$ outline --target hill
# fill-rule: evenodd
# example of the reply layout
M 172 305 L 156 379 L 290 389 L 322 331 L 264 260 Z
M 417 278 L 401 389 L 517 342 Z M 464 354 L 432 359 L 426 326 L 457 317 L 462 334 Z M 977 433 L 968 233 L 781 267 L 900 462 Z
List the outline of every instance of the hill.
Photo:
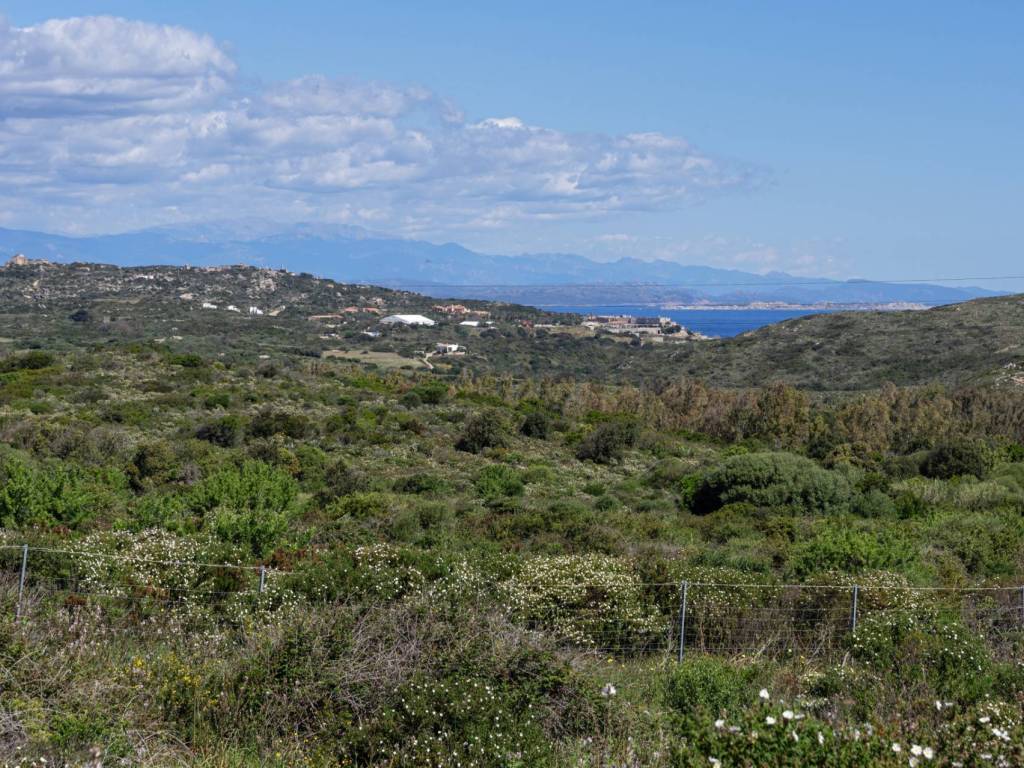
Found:
M 851 312 L 808 316 L 779 323 L 727 340 L 709 342 L 693 349 L 673 350 L 666 355 L 666 364 L 679 372 L 734 386 L 756 386 L 759 382 L 778 380 L 814 390 L 867 389 L 889 382 L 901 385 L 943 384 L 954 385 L 989 382 L 1022 384 L 1020 373 L 1024 373 L 1024 297 L 1019 295 L 976 300 L 922 311 L 888 312 Z
M 475 252 L 454 243 L 438 244 L 390 237 L 352 227 L 305 224 L 278 231 L 262 223 L 244 222 L 229 224 L 157 229 L 116 235 L 69 237 L 29 231 L 0 229 L 0 258 L 18 253 L 57 262 L 101 262 L 127 266 L 159 264 L 203 266 L 237 263 L 315 273 L 340 281 L 378 284 L 410 289 L 434 296 L 452 296 L 550 305 L 620 303 L 748 303 L 754 301 L 776 301 L 800 304 L 831 303 L 848 304 L 909 302 L 935 305 L 995 294 L 981 288 L 802 278 L 779 272 L 765 275 L 734 270 L 630 258 L 601 263 L 575 254 L 523 254 L 512 257 Z
M 459 343 L 468 354 L 435 360 L 438 371 L 569 377 L 596 381 L 655 384 L 692 376 L 723 387 L 753 387 L 775 380 L 818 391 L 866 390 L 890 382 L 901 385 L 997 383 L 1019 385 L 1018 371 L 1024 367 L 1024 301 L 1018 296 L 988 298 L 922 311 L 824 314 L 786 321 L 732 339 L 653 343 L 602 334 L 580 333 L 579 318 L 508 303 L 459 300 L 466 311 L 449 315 L 435 309 L 439 301 L 414 292 L 343 283 L 306 274 L 246 266 L 192 268 L 170 267 L 121 268 L 107 265 L 31 263 L 0 269 L 0 335 L 16 346 L 59 346 L 122 342 L 172 345 L 180 350 L 252 356 L 277 352 L 317 357 L 325 354 L 370 355 L 391 365 L 420 367 L 425 353 L 439 343 Z M 384 327 L 379 323 L 384 314 L 427 314 L 437 321 L 429 328 Z M 486 317 L 475 326 L 463 324 L 469 317 Z
M 907 348 L 908 379 L 935 380 L 937 361 L 965 380 L 994 380 L 985 372 L 1019 321 L 1019 300 L 987 300 L 931 312 L 817 318 L 770 328 L 735 341 L 644 344 L 582 333 L 573 320 L 514 305 L 479 303 L 437 309 L 421 295 L 253 267 L 188 268 L 24 263 L 0 269 L 0 763 L 15 765 L 266 766 L 650 766 L 656 768 L 760 764 L 906 767 L 917 752 L 944 766 L 984 748 L 995 766 L 1021 764 L 1020 604 L 1024 565 L 1024 389 L 889 388 L 832 398 L 769 382 L 777 356 L 779 377 L 850 386 L 896 369 L 897 344 L 916 338 L 926 349 Z M 380 325 L 385 312 L 429 313 L 438 324 L 420 328 Z M 755 388 L 723 389 L 680 377 L 689 368 Z M 424 356 L 436 339 L 466 344 L 466 355 Z M 951 343 L 940 357 L 929 344 L 934 335 Z

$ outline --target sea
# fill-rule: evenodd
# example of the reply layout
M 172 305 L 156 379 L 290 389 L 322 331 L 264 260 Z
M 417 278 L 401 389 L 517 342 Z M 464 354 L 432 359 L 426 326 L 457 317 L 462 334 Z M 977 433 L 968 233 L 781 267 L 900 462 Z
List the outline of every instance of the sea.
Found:
M 617 305 L 613 306 L 545 306 L 546 310 L 581 314 L 651 316 L 668 317 L 689 330 L 716 337 L 730 337 L 788 319 L 814 314 L 823 314 L 836 311 L 819 309 L 667 309 L 642 305 L 630 306 Z

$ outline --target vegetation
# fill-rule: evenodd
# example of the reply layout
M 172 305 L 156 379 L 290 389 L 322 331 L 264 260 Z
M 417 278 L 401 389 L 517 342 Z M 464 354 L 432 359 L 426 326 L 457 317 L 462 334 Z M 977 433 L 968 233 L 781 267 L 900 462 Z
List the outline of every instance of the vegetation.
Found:
M 589 359 L 591 341 L 518 336 L 514 307 L 488 304 L 500 336 L 476 359 L 391 369 L 317 354 L 321 340 L 305 315 L 376 296 L 414 310 L 416 297 L 261 271 L 153 270 L 156 279 L 136 281 L 152 305 L 81 296 L 68 284 L 49 289 L 47 316 L 25 325 L 23 312 L 41 313 L 20 274 L 0 279 L 12 300 L 0 320 L 9 347 L 0 360 L 0 760 L 7 763 L 180 765 L 799 766 L 1018 765 L 1024 761 L 1024 629 L 1018 590 L 1024 578 L 1024 393 L 1002 381 L 814 393 L 781 383 L 735 390 L 685 376 L 663 376 L 642 387 L 582 369 L 556 380 L 526 361 L 568 345 L 568 361 Z M 232 279 L 246 300 L 259 301 L 259 281 L 273 278 L 300 309 L 261 319 L 181 309 L 180 293 L 205 291 L 223 304 Z M 403 328 L 384 340 L 398 351 L 425 344 L 421 332 Z M 15 619 L 23 543 L 31 546 L 20 618 Z M 685 660 L 678 663 L 680 605 L 687 599 Z M 617 360 L 649 351 L 611 342 Z M 119 274 L 97 267 L 88 286 Z M 859 597 L 856 629 L 850 628 L 854 586 Z

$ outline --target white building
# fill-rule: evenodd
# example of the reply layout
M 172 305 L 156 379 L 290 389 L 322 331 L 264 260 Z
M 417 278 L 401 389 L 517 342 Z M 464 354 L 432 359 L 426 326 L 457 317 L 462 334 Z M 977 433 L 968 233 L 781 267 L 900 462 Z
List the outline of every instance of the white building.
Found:
M 202 308 L 205 309 L 210 309 L 215 310 L 218 308 L 217 305 L 209 302 L 203 302 L 202 304 Z
M 422 315 L 414 314 L 398 314 L 385 317 L 380 321 L 382 324 L 395 325 L 420 326 L 431 326 L 436 325 L 434 321 Z
M 466 320 L 459 323 L 460 326 L 473 327 L 480 327 L 480 321 L 476 320 Z
M 264 314 L 263 310 L 256 306 L 250 306 L 248 310 L 249 315 L 256 316 Z
M 236 312 L 240 312 L 239 308 L 235 305 L 228 305 L 226 309 L 229 311 Z
M 460 352 L 460 345 L 453 343 L 437 343 L 435 349 L 437 354 L 454 354 Z

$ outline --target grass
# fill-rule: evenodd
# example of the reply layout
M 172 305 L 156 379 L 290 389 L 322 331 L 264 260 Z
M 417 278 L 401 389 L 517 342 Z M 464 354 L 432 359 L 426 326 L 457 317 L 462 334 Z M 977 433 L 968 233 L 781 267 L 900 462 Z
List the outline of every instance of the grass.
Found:
M 427 368 L 422 357 L 406 357 L 390 352 L 380 352 L 365 350 L 328 349 L 321 354 L 325 358 L 337 358 L 365 364 L 373 364 L 385 370 L 415 368 Z

